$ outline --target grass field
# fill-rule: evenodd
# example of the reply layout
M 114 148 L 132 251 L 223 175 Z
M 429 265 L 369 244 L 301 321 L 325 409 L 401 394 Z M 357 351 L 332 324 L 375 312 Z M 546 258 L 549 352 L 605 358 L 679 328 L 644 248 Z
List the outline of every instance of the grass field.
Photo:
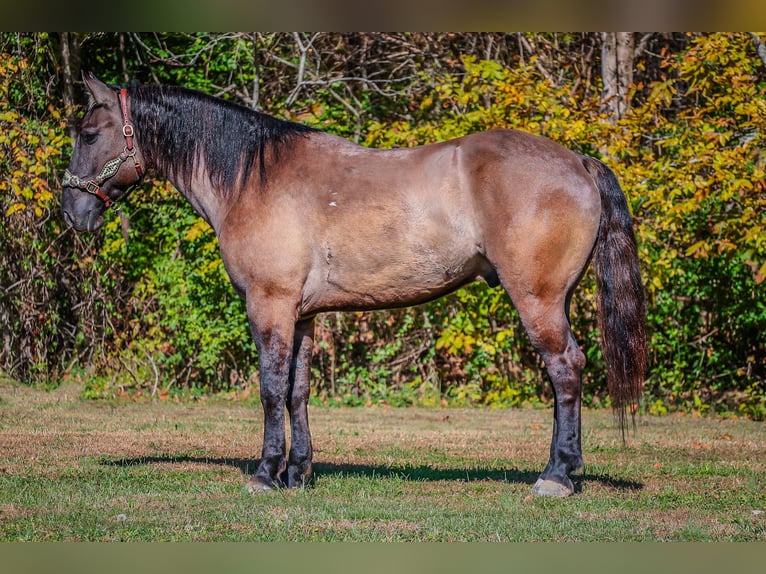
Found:
M 586 471 L 575 481 L 578 492 L 566 500 L 530 497 L 530 489 L 547 460 L 552 418 L 550 410 L 311 408 L 316 480 L 314 488 L 248 495 L 243 488 L 247 474 L 256 468 L 262 429 L 262 415 L 257 402 L 210 399 L 197 402 L 82 402 L 78 387 L 66 386 L 50 392 L 2 382 L 0 386 L 0 540 L 131 541 L 350 541 L 766 541 L 766 430 L 763 423 L 684 416 L 644 417 L 624 447 L 608 411 L 586 411 L 582 428 Z

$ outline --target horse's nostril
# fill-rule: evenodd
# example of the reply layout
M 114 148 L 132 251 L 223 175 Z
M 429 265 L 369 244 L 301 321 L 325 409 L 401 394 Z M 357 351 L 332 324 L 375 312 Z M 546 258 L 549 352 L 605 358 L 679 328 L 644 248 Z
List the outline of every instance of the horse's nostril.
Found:
M 102 213 L 98 213 L 97 210 L 91 210 L 88 214 L 87 222 L 85 228 L 88 232 L 93 232 L 99 229 L 104 223 L 104 219 Z
M 72 219 L 70 214 L 66 211 L 63 211 L 63 217 L 65 221 L 70 227 L 74 227 L 74 223 Z

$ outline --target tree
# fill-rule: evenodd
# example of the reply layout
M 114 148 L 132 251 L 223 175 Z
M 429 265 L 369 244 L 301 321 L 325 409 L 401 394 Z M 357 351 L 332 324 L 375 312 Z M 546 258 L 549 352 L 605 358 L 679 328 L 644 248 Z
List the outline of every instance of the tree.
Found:
M 604 109 L 613 121 L 620 120 L 630 107 L 629 91 L 633 81 L 633 72 L 635 48 L 634 32 L 605 32 L 601 34 L 602 40 L 602 68 L 603 92 L 602 97 Z

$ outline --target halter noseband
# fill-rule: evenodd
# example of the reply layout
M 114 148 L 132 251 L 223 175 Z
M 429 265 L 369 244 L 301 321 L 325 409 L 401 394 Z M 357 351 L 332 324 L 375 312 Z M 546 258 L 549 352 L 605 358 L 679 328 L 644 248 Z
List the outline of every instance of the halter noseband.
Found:
M 72 187 L 81 189 L 96 196 L 104 202 L 105 208 L 109 208 L 114 201 L 100 190 L 101 185 L 116 174 L 123 163 L 129 158 L 133 160 L 137 178 L 133 185 L 137 184 L 143 176 L 144 171 L 138 160 L 133 142 L 134 134 L 134 129 L 128 116 L 127 97 L 127 89 L 121 89 L 119 93 L 119 100 L 123 121 L 122 132 L 125 139 L 125 146 L 123 152 L 117 157 L 105 163 L 100 173 L 94 178 L 90 180 L 83 180 L 66 169 L 62 182 L 62 187 Z

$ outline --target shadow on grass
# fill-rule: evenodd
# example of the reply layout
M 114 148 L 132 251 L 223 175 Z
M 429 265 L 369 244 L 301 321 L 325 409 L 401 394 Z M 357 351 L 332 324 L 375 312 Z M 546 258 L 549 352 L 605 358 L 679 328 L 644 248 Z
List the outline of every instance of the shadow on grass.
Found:
M 411 481 L 449 481 L 464 482 L 489 480 L 515 484 L 533 485 L 539 477 L 540 470 L 508 469 L 504 470 L 475 468 L 447 469 L 411 465 L 399 466 L 340 464 L 316 462 L 313 466 L 315 478 L 336 475 L 372 478 L 387 478 L 391 477 Z M 246 476 L 254 474 L 261 459 L 225 458 L 169 454 L 165 455 L 130 458 L 103 458 L 100 464 L 108 466 L 127 467 L 141 465 L 166 464 L 202 464 L 237 468 Z M 639 491 L 645 486 L 641 483 L 612 477 L 605 474 L 593 474 L 585 472 L 572 477 L 576 492 L 582 491 L 582 482 L 592 482 L 619 491 Z

